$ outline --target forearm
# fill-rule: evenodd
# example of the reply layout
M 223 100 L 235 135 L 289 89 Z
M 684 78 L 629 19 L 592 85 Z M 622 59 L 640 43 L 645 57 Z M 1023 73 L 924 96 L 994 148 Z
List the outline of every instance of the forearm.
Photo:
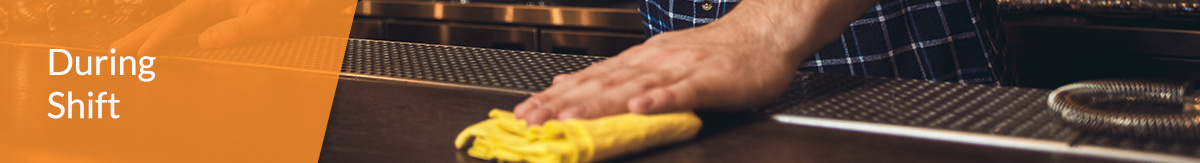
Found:
M 784 55 L 779 57 L 786 59 L 797 66 L 823 47 L 837 38 L 849 24 L 858 18 L 867 9 L 875 4 L 879 0 L 745 0 L 739 4 L 737 8 L 719 20 L 705 27 L 705 31 L 720 32 L 721 34 L 713 33 L 716 35 L 736 39 L 741 43 L 749 43 L 763 45 L 763 52 Z

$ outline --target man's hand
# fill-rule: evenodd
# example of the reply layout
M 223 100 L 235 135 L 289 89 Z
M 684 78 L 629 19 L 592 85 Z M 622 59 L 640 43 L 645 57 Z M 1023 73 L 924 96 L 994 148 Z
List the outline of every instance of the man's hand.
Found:
M 529 98 L 515 107 L 516 118 L 524 119 L 531 125 L 538 125 L 552 119 L 587 119 L 625 113 L 651 114 L 694 110 L 699 109 L 734 111 L 749 109 L 767 104 L 782 94 L 802 62 L 826 44 L 833 40 L 875 0 L 756 0 L 742 2 L 738 8 L 720 20 L 706 26 L 660 34 L 647 40 L 644 44 L 630 48 L 617 56 L 574 73 L 555 77 L 551 87 Z
M 173 39 L 184 36 L 199 34 L 199 45 L 203 48 L 219 48 L 249 42 L 297 35 L 306 29 L 296 27 L 313 27 L 307 25 L 326 24 L 330 23 L 323 18 L 330 18 L 348 6 L 353 8 L 354 0 L 327 0 L 323 1 L 309 0 L 189 0 L 177 6 L 173 9 L 145 24 L 123 38 L 114 42 L 111 47 L 121 49 L 124 53 L 141 54 L 151 53 L 164 47 Z
M 797 64 L 783 59 L 782 51 L 772 51 L 778 48 L 761 45 L 744 45 L 737 42 L 737 36 L 722 37 L 710 35 L 700 35 L 704 29 L 665 33 L 649 40 L 644 44 L 629 49 L 618 56 L 594 65 L 573 74 L 556 76 L 552 87 L 530 98 L 515 108 L 517 117 L 525 119 L 532 124 L 539 124 L 549 119 L 563 119 L 592 118 L 629 112 L 647 114 L 686 111 L 702 107 L 732 109 L 765 104 L 783 92 L 793 75 Z

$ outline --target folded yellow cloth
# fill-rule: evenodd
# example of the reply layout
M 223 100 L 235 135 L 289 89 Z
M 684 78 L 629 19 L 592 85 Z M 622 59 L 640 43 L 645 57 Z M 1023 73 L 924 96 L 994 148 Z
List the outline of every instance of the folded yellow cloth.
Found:
M 542 126 L 527 127 L 525 121 L 516 119 L 511 112 L 495 109 L 488 114 L 491 118 L 467 127 L 456 137 L 455 146 L 460 149 L 467 148 L 468 155 L 481 159 L 505 162 L 594 162 L 660 145 L 687 140 L 695 136 L 700 128 L 701 122 L 697 116 L 690 112 L 652 115 L 624 114 L 589 120 L 548 121 Z M 468 147 L 468 140 L 475 139 Z

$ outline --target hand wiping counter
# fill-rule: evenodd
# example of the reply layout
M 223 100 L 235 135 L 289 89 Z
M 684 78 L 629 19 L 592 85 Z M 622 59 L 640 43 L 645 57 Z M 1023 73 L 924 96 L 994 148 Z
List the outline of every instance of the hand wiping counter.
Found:
M 688 112 L 650 115 L 630 114 L 623 114 L 588 120 L 547 121 L 543 126 L 527 126 L 525 121 L 516 119 L 511 112 L 495 109 L 489 113 L 490 119 L 480 122 L 468 127 L 456 137 L 455 146 L 460 149 L 467 148 L 468 155 L 477 158 L 505 162 L 594 162 L 660 145 L 687 140 L 695 136 L 701 126 L 701 121 L 694 113 Z M 467 144 L 470 139 L 474 140 L 471 144 Z

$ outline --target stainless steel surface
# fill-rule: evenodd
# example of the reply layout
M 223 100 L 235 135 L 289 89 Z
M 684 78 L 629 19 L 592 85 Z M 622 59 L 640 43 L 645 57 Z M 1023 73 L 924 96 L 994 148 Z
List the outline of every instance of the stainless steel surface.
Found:
M 381 40 L 386 39 L 385 36 L 383 26 L 383 21 L 379 19 L 367 18 L 355 18 L 352 24 L 349 36 L 351 38 L 355 38 L 370 39 Z
M 1048 105 L 1062 116 L 1067 123 L 1087 130 L 1139 137 L 1149 137 L 1191 139 L 1200 138 L 1200 112 L 1187 112 L 1185 103 L 1192 99 L 1185 96 L 1193 89 L 1194 85 L 1179 81 L 1138 79 L 1106 79 L 1082 81 L 1066 85 L 1055 90 L 1049 95 Z
M 597 56 L 614 56 L 628 48 L 641 43 L 645 40 L 645 36 L 640 34 L 634 34 L 610 32 L 581 31 L 575 30 L 563 30 L 545 29 L 540 31 L 540 51 L 544 52 L 574 54 L 583 54 Z
M 617 30 L 641 31 L 640 13 L 634 8 L 599 8 L 531 5 L 487 3 L 475 3 L 410 1 L 364 0 L 359 3 L 357 15 L 369 17 L 381 17 L 462 22 L 530 25 L 539 26 L 578 27 Z
M 806 126 L 844 130 L 905 137 L 943 141 L 975 145 L 1053 153 L 1081 155 L 1133 162 L 1198 162 L 1200 158 L 1189 157 L 1149 152 L 1125 150 L 1115 148 L 1091 145 L 1070 145 L 1066 142 L 1051 141 L 1014 137 L 1001 136 L 966 132 L 941 130 L 925 128 L 842 120 L 780 114 L 772 118 L 783 123 Z
M 410 42 L 414 42 L 449 45 L 454 45 L 503 49 L 534 51 L 538 50 L 538 33 L 537 28 L 532 27 L 510 26 L 490 25 L 448 22 L 420 21 L 396 20 L 390 20 L 385 22 L 384 28 L 387 40 Z
M 801 73 L 794 81 L 792 86 L 774 105 L 756 109 L 760 112 L 785 114 L 920 127 L 1045 140 L 1066 142 L 1080 132 L 1062 123 L 1056 114 L 1045 107 L 1047 90 L 1024 88 L 946 83 L 915 80 L 908 80 L 842 75 Z

